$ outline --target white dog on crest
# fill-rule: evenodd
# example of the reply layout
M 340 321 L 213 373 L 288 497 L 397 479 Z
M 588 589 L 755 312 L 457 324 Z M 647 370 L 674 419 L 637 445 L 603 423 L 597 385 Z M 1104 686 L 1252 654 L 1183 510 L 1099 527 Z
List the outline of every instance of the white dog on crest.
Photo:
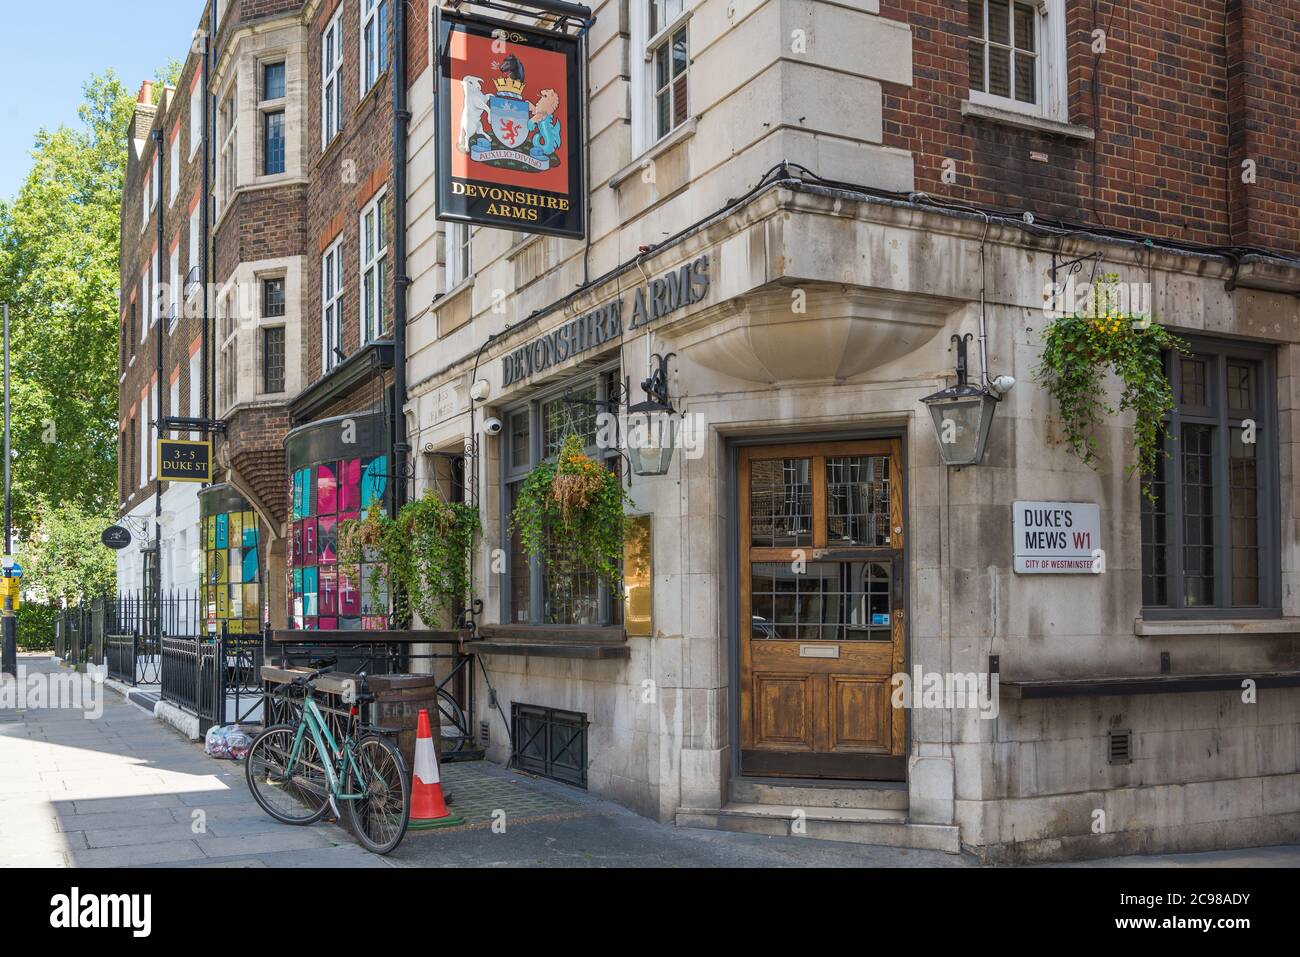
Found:
M 458 143 L 458 149 L 463 153 L 468 154 L 470 139 L 480 131 L 482 118 L 489 109 L 489 101 L 487 95 L 481 89 L 482 80 L 474 76 L 466 76 L 461 81 L 464 93 L 464 104 L 460 124 Z

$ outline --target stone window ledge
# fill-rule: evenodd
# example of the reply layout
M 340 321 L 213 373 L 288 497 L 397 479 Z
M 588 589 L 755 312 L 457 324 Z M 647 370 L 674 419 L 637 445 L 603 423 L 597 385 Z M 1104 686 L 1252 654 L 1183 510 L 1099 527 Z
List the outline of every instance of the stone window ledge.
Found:
M 1208 636 L 1300 636 L 1300 617 L 1257 619 L 1209 619 L 1155 620 L 1135 619 L 1134 634 L 1139 637 L 1153 637 L 1170 638 Z
M 631 655 L 624 630 L 618 627 L 606 628 L 551 626 L 485 626 L 479 630 L 478 639 L 465 645 L 467 650 L 483 654 L 593 659 L 597 660 L 626 659 Z
M 963 100 L 961 104 L 961 112 L 963 116 L 987 121 L 1020 129 L 1064 137 L 1070 139 L 1085 141 L 1095 141 L 1095 131 L 1091 128 L 1041 117 L 1026 113 L 994 107 Z
M 695 134 L 697 125 L 697 117 L 691 117 L 666 136 L 656 142 L 630 163 L 610 177 L 608 186 L 612 189 L 618 189 L 624 182 L 660 156 Z

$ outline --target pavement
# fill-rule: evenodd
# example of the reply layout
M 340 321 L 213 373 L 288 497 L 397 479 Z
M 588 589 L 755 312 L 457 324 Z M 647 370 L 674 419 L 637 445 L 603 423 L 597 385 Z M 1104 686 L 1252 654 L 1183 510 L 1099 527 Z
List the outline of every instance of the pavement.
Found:
M 454 811 L 466 819 L 461 827 L 410 833 L 394 854 L 382 859 L 366 852 L 342 829 L 327 821 L 309 828 L 286 827 L 267 816 L 249 796 L 242 764 L 208 758 L 203 749 L 102 685 L 102 714 L 91 719 L 79 708 L 13 707 L 0 698 L 0 867 L 560 867 L 776 868 L 781 867 L 975 867 L 979 862 L 967 855 L 680 828 L 660 824 L 579 790 L 513 772 L 487 762 L 443 764 L 443 780 Z M 1300 866 L 1300 846 L 1176 855 L 1160 855 L 1089 862 L 1082 866 L 1158 867 Z M 47 656 L 20 658 L 29 674 L 47 676 L 61 671 Z

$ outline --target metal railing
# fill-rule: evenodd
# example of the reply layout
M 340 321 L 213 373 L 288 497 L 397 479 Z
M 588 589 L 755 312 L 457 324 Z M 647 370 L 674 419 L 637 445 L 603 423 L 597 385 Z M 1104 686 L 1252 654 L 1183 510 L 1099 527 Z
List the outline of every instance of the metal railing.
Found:
M 160 641 L 161 658 L 160 677 L 160 695 L 163 700 L 199 717 L 200 721 L 216 712 L 217 661 L 220 651 L 219 642 L 211 639 L 162 637 Z
M 374 676 L 408 674 L 415 670 L 416 663 L 423 662 L 425 671 L 438 677 L 439 704 L 444 728 L 454 727 L 457 733 L 449 743 L 444 733 L 444 746 L 454 749 L 475 743 L 477 736 L 472 726 L 474 712 L 475 656 L 463 649 L 467 634 L 443 632 L 367 632 L 361 640 L 338 637 L 344 633 L 330 633 L 332 640 L 322 640 L 321 633 L 276 631 L 272 642 L 268 643 L 266 663 L 288 668 L 309 666 L 313 661 L 336 657 L 338 662 L 334 669 L 340 673 Z M 284 705 L 273 702 L 268 688 L 266 709 L 273 720 L 287 720 Z M 413 649 L 420 645 L 432 646 L 432 652 L 418 652 Z M 392 634 L 392 639 L 384 640 L 378 636 Z
M 104 644 L 105 630 L 111 618 L 111 602 L 106 599 L 97 599 L 78 606 L 62 609 L 56 615 L 54 626 L 54 653 L 66 666 L 82 670 L 92 665 L 101 666 L 104 660 Z
M 160 642 L 160 699 L 198 717 L 202 733 L 214 725 L 260 722 L 264 705 L 261 670 L 265 657 L 262 635 L 232 635 L 224 632 L 214 637 L 161 637 Z
M 144 591 L 103 598 L 61 611 L 55 619 L 54 653 L 70 667 L 104 666 L 110 677 L 133 686 L 157 684 L 161 699 L 199 718 L 202 732 L 217 724 L 274 722 L 275 709 L 261 677 L 264 663 L 290 667 L 337 655 L 339 672 L 374 676 L 406 674 L 419 670 L 437 677 L 443 728 L 454 727 L 460 736 L 455 747 L 474 741 L 474 655 L 466 651 L 464 632 L 362 632 L 353 637 L 345 633 L 282 632 L 248 635 L 227 633 L 207 634 L 198 593 L 175 592 L 159 597 Z

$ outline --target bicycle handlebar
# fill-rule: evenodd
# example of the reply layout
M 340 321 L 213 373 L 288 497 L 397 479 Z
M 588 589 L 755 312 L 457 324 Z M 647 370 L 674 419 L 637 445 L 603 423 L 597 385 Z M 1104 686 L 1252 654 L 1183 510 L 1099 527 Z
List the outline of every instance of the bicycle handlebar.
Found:
M 296 686 L 304 686 L 324 675 L 332 671 L 338 661 L 337 657 L 327 659 L 323 659 L 318 661 L 312 662 L 313 671 L 306 675 L 295 677 L 291 683 Z

